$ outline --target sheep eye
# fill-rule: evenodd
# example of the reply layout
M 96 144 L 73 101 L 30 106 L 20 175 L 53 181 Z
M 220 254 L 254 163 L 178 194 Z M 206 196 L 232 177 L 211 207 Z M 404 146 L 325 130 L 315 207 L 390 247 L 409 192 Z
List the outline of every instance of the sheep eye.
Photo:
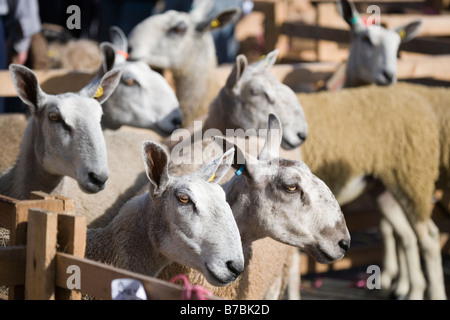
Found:
M 59 123 L 63 126 L 64 130 L 65 130 L 70 133 L 72 130 L 70 126 L 65 123 L 60 114 L 53 112 L 49 114 L 48 117 L 50 121 Z
M 362 37 L 362 41 L 367 44 L 372 45 L 372 43 L 370 37 L 366 34 L 365 33 Z
M 251 94 L 254 95 L 259 95 L 263 93 L 265 91 L 262 88 L 258 87 L 256 88 L 251 88 Z
M 289 185 L 284 187 L 286 192 L 291 193 L 296 192 L 298 190 L 298 186 L 296 185 Z
M 61 116 L 57 113 L 50 113 L 49 116 L 49 120 L 55 122 L 61 121 Z
M 187 26 L 185 22 L 180 22 L 175 26 L 169 29 L 169 33 L 177 34 L 182 35 L 186 32 L 187 28 Z
M 179 202 L 183 204 L 186 204 L 190 202 L 190 198 L 186 195 L 181 195 L 177 196 Z
M 136 80 L 132 78 L 127 78 L 129 79 L 124 80 L 124 83 L 128 86 L 132 86 L 136 84 L 137 84 Z

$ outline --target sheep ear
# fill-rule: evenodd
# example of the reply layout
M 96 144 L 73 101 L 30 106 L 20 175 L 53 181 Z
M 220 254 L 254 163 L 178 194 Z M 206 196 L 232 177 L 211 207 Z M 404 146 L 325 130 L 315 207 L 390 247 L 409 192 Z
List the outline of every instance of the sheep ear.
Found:
M 213 1 L 207 0 L 194 0 L 192 4 L 192 10 L 190 13 L 191 17 L 196 21 L 201 21 L 205 19 L 211 10 L 213 6 Z
M 241 77 L 244 70 L 247 66 L 248 62 L 246 57 L 242 54 L 241 54 L 236 57 L 236 64 L 234 65 L 232 70 L 227 80 L 226 84 L 226 88 L 230 90 L 232 90 Z
M 97 75 L 100 79 L 104 74 L 113 69 L 115 63 L 115 59 L 116 55 L 115 50 L 112 44 L 107 42 L 104 42 L 100 44 L 100 49 L 103 59 L 102 58 L 102 63 L 98 71 Z
M 128 51 L 128 40 L 126 36 L 122 30 L 118 27 L 116 26 L 112 26 L 109 31 L 110 31 L 110 37 L 113 45 L 115 49 L 116 58 L 116 62 L 120 63 L 125 61 L 128 60 L 129 56 Z
M 100 104 L 104 103 L 110 96 L 114 91 L 118 84 L 122 73 L 121 70 L 113 69 L 105 74 L 100 81 L 94 81 L 80 91 L 79 94 L 92 98 L 96 99 Z
M 128 52 L 128 40 L 124 33 L 120 28 L 116 26 L 112 26 L 109 30 L 110 36 L 111 41 L 116 48 L 116 49 L 120 50 L 124 52 Z
M 409 41 L 416 37 L 422 24 L 423 20 L 421 19 L 416 21 L 415 21 L 405 26 L 400 27 L 393 29 L 399 34 L 402 43 Z
M 234 148 L 230 148 L 229 150 L 224 153 L 221 157 L 203 166 L 194 173 L 195 175 L 199 176 L 205 180 L 211 182 L 218 183 L 228 171 L 231 167 L 234 157 Z
M 276 62 L 279 52 L 279 51 L 277 48 L 266 55 L 261 57 L 257 62 L 255 62 L 254 66 L 261 71 L 266 71 L 270 69 Z
M 214 140 L 224 151 L 228 151 L 234 148 L 235 149 L 232 165 L 232 167 L 235 171 L 235 175 L 243 175 L 247 177 L 252 178 L 257 176 L 257 171 L 259 167 L 259 163 L 258 159 L 243 151 L 240 147 L 224 138 L 220 136 L 215 136 Z
M 279 119 L 276 115 L 271 113 L 268 119 L 268 128 L 266 140 L 264 146 L 260 152 L 258 159 L 261 160 L 268 160 L 275 159 L 279 157 L 279 149 L 281 144 L 282 138 L 282 130 L 281 123 Z
M 159 145 L 151 141 L 144 141 L 142 145 L 142 151 L 144 163 L 145 168 L 147 176 L 149 180 L 154 187 L 155 192 L 160 192 L 166 189 L 169 182 L 168 164 L 168 155 L 166 151 Z
M 345 0 L 340 0 L 338 3 L 338 10 L 343 17 L 344 19 L 349 25 L 353 31 L 358 32 L 362 31 L 366 29 L 366 27 L 354 5 L 351 1 Z
M 197 23 L 196 27 L 196 31 L 201 32 L 205 32 L 214 30 L 219 29 L 225 26 L 233 23 L 237 21 L 240 17 L 242 12 L 240 8 L 236 7 L 237 8 L 232 8 L 222 11 L 213 18 L 208 18 L 204 19 Z
M 47 95 L 43 92 L 33 71 L 26 67 L 21 65 L 15 64 L 11 64 L 9 67 L 10 76 L 20 99 L 26 104 L 30 107 L 31 114 L 35 115 L 39 109 L 46 96 Z

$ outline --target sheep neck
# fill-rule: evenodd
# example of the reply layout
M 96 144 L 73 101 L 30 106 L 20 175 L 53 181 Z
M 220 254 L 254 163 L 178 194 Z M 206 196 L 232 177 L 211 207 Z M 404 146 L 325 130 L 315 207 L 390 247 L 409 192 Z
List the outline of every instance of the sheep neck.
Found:
M 26 129 L 22 140 L 18 159 L 14 167 L 0 180 L 0 185 L 6 185 L 6 190 L 2 189 L 2 194 L 18 199 L 28 199 L 31 191 L 42 191 L 46 193 L 51 193 L 55 191 L 62 181 L 63 176 L 50 174 L 43 167 L 35 150 L 41 146 L 43 138 L 36 119 L 32 117 Z
M 156 276 L 162 269 L 170 263 L 169 259 L 160 253 L 158 243 L 162 225 L 161 216 L 158 212 L 165 212 L 161 208 L 154 203 L 148 193 L 146 193 L 132 199 L 123 206 L 119 214 L 109 225 L 103 228 L 93 229 L 88 230 L 86 253 L 88 258 L 132 271 L 152 276 Z
M 203 132 L 211 128 L 220 130 L 224 135 L 227 129 L 237 129 L 233 123 L 238 123 L 234 118 L 236 113 L 233 111 L 235 105 L 237 104 L 234 97 L 229 93 L 227 88 L 222 88 L 219 94 L 216 99 L 212 102 L 210 106 L 208 115 L 202 128 Z
M 250 251 L 252 242 L 263 238 L 266 236 L 259 226 L 260 224 L 257 212 L 261 209 L 260 206 L 259 198 L 248 184 L 244 175 L 234 177 L 223 186 L 226 194 L 227 201 L 230 205 L 238 227 L 240 232 L 241 240 L 244 254 L 248 254 Z
M 214 52 L 210 52 L 207 50 L 199 55 L 193 55 L 195 58 L 188 60 L 186 64 L 184 64 L 182 68 L 172 70 L 176 93 L 177 97 L 180 102 L 180 107 L 183 112 L 188 114 L 183 114 L 187 118 L 191 117 L 195 118 L 206 112 L 209 106 L 209 97 L 215 94 L 214 90 L 214 86 L 216 82 L 214 78 L 214 72 L 217 66 L 217 59 Z M 194 113 L 195 109 L 200 111 L 198 113 Z

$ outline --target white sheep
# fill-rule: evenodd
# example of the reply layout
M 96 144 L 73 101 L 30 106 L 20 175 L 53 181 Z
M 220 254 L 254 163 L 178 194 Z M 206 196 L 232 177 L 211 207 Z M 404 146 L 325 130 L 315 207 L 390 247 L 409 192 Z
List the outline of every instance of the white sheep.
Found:
M 65 182 L 60 189 L 60 192 L 77 199 L 75 206 L 78 213 L 86 216 L 88 224 L 92 226 L 101 226 L 109 221 L 104 221 L 100 212 L 113 213 L 118 211 L 124 203 L 146 184 L 146 180 L 144 172 L 139 165 L 139 146 L 142 141 L 150 138 L 155 141 L 161 141 L 163 135 L 167 135 L 181 125 L 181 114 L 176 97 L 164 78 L 151 69 L 144 63 L 126 61 L 125 57 L 118 53 L 117 45 L 124 51 L 126 46 L 126 39 L 118 28 L 113 28 L 112 35 L 114 46 L 110 44 L 102 44 L 102 50 L 104 59 L 97 76 L 98 80 L 115 65 L 123 72 L 116 89 L 102 106 L 103 112 L 102 123 L 108 154 L 108 162 L 110 176 L 105 190 L 95 195 L 83 193 L 77 186 L 77 181 L 65 177 Z M 2 129 L 6 134 L 1 136 L 3 149 L 9 151 L 2 154 L 0 169 L 4 169 L 14 164 L 18 153 L 18 143 L 23 135 L 27 121 L 23 116 L 19 115 L 10 116 L 2 115 L 0 119 Z M 144 126 L 152 130 L 135 129 L 127 126 Z M 112 131 L 104 128 L 108 128 L 121 129 Z M 124 168 L 123 163 L 129 164 Z
M 300 248 L 322 263 L 329 263 L 342 258 L 350 245 L 350 237 L 340 207 L 328 187 L 312 173 L 303 162 L 279 158 L 280 143 L 283 135 L 280 121 L 275 115 L 269 114 L 267 140 L 252 136 L 248 142 L 244 139 L 236 139 L 239 146 L 219 137 L 215 138 L 220 146 L 220 150 L 234 146 L 237 152 L 232 166 L 240 175 L 231 175 L 223 186 L 240 231 L 246 266 L 242 275 L 237 281 L 224 288 L 215 288 L 208 285 L 198 273 L 187 268 L 174 264 L 165 269 L 158 277 L 169 279 L 179 273 L 187 273 L 191 282 L 208 287 L 214 294 L 227 299 L 247 299 L 280 298 L 287 283 L 281 284 L 280 276 L 291 261 L 293 252 L 299 250 L 291 246 Z M 193 164 L 171 166 L 173 172 L 182 172 L 195 170 Z M 259 153 L 251 155 L 243 151 L 260 142 L 265 142 Z M 291 284 L 293 290 L 291 298 L 299 298 L 298 281 Z M 182 155 L 191 160 L 195 151 Z M 199 145 L 203 148 L 209 144 L 206 140 Z M 295 276 L 299 280 L 299 272 Z
M 308 124 L 308 138 L 301 148 L 304 160 L 311 170 L 329 186 L 341 204 L 351 201 L 365 189 L 369 180 L 365 177 L 372 177 L 381 182 L 389 192 L 379 192 L 378 201 L 385 220 L 390 222 L 396 233 L 402 246 L 407 252 L 408 265 L 411 288 L 408 296 L 413 299 L 419 299 L 423 297 L 426 284 L 420 265 L 420 256 L 424 259 L 428 277 L 428 288 L 432 299 L 445 298 L 438 232 L 430 218 L 431 212 L 431 200 L 440 168 L 448 168 L 449 149 L 447 135 L 449 126 L 445 106 L 449 104 L 449 89 L 429 88 L 417 85 L 397 84 L 390 87 L 380 87 L 370 86 L 343 90 L 339 92 L 325 92 L 296 95 L 303 106 Z M 253 95 L 245 91 L 249 86 L 245 68 L 238 73 L 239 80 L 235 80 L 236 72 L 232 72 L 229 80 L 236 84 L 232 90 L 222 91 L 218 99 L 225 98 L 227 103 L 214 102 L 214 112 L 209 113 L 208 117 L 218 116 L 231 127 L 248 127 L 247 117 L 239 115 L 246 110 L 246 106 L 253 106 L 251 110 L 256 113 L 261 110 L 261 115 L 265 114 L 272 103 L 268 97 L 260 101 L 261 109 L 254 107 L 252 103 Z M 276 104 L 277 110 L 270 111 L 283 114 L 290 107 Z M 417 246 L 413 245 L 416 241 L 415 233 L 417 233 L 422 254 L 420 255 Z M 258 91 L 272 91 L 270 87 Z M 410 223 L 415 231 L 409 227 Z M 226 96 L 232 94 L 231 98 Z
M 154 142 L 145 141 L 142 148 L 146 174 L 150 182 L 147 192 L 128 201 L 109 225 L 98 229 L 88 229 L 86 252 L 87 258 L 155 277 L 158 272 L 172 261 L 180 263 L 200 271 L 210 283 L 216 286 L 224 286 L 235 280 L 244 270 L 244 261 L 239 232 L 230 207 L 226 201 L 224 191 L 217 183 L 230 168 L 235 150 L 230 150 L 219 158 L 203 166 L 194 173 L 180 177 L 174 177 L 169 174 L 169 156 L 163 148 Z
M 153 130 L 165 137 L 181 126 L 182 122 L 182 116 L 178 101 L 174 92 L 167 82 L 160 74 L 152 70 L 145 62 L 128 60 L 128 40 L 119 27 L 111 27 L 110 31 L 112 44 L 104 42 L 99 45 L 104 59 L 96 77 L 100 77 L 112 69 L 118 69 L 122 71 L 121 81 L 109 99 L 103 105 L 103 111 L 102 124 L 103 128 L 115 130 L 124 125 Z
M 29 121 L 22 141 L 17 162 L 14 166 L 3 171 L 0 183 L 0 194 L 19 199 L 27 199 L 32 191 L 40 190 L 48 193 L 57 192 L 61 189 L 64 176 L 72 177 L 84 192 L 97 193 L 103 189 L 108 178 L 108 167 L 105 142 L 103 136 L 100 123 L 102 112 L 100 104 L 106 100 L 115 88 L 120 78 L 120 71 L 112 71 L 108 73 L 98 82 L 93 82 L 77 93 L 69 93 L 58 95 L 49 95 L 42 91 L 33 72 L 28 68 L 18 65 L 10 65 L 9 69 L 14 85 L 21 100 L 29 106 L 32 116 Z
M 347 62 L 344 87 L 356 87 L 369 84 L 390 85 L 397 81 L 397 57 L 400 44 L 411 40 L 416 36 L 422 23 L 422 19 L 410 23 L 404 26 L 400 26 L 394 29 L 388 29 L 378 25 L 370 26 L 366 26 L 357 11 L 353 3 L 347 0 L 340 0 L 338 8 L 346 22 L 348 23 L 351 29 L 351 42 L 349 50 L 349 56 Z
M 215 76 L 215 70 L 217 66 L 217 58 L 213 38 L 210 31 L 220 28 L 236 21 L 241 13 L 240 8 L 228 9 L 219 13 L 214 17 L 207 17 L 212 5 L 212 1 L 206 0 L 196 0 L 192 11 L 188 13 L 171 11 L 151 16 L 140 23 L 129 34 L 130 59 L 143 61 L 154 67 L 170 70 L 173 74 L 175 89 L 183 115 L 183 124 L 186 125 L 203 114 L 207 112 L 210 103 L 220 89 Z
M 440 168 L 448 168 L 447 153 L 446 120 L 441 124 L 433 109 L 448 105 L 450 98 L 448 90 L 436 88 L 421 89 L 419 85 L 397 84 L 390 87 L 369 86 L 343 90 L 339 92 L 325 92 L 313 94 L 298 94 L 306 113 L 310 129 L 308 141 L 302 146 L 302 153 L 306 162 L 314 173 L 324 180 L 334 193 L 341 205 L 352 200 L 365 189 L 370 176 L 381 182 L 384 187 L 378 194 L 377 201 L 383 216 L 398 237 L 399 245 L 405 250 L 409 274 L 410 291 L 402 293 L 413 299 L 421 299 L 427 286 L 421 269 L 420 256 L 424 259 L 427 275 L 429 295 L 433 299 L 443 299 L 445 295 L 438 229 L 431 220 L 431 201 Z M 421 256 L 416 245 L 418 239 Z
M 360 17 L 353 3 L 347 0 L 340 0 L 338 8 L 345 21 L 351 26 L 351 37 L 350 54 L 347 63 L 344 87 L 355 87 L 374 83 L 378 85 L 390 85 L 397 82 L 397 57 L 400 44 L 408 41 L 416 36 L 423 21 L 418 20 L 405 26 L 398 27 L 394 29 L 387 29 L 381 26 L 366 26 Z M 384 245 L 383 258 L 385 269 L 384 267 L 381 280 L 383 288 L 390 288 L 392 280 L 397 277 L 397 286 L 395 290 L 395 296 L 402 297 L 407 295 L 409 288 L 409 281 L 405 266 L 397 265 L 397 255 L 403 255 L 401 245 L 396 249 L 393 230 L 388 221 L 382 218 L 380 224 L 380 231 L 382 235 Z M 409 228 L 406 224 L 403 229 Z M 409 233 L 414 232 L 411 229 Z

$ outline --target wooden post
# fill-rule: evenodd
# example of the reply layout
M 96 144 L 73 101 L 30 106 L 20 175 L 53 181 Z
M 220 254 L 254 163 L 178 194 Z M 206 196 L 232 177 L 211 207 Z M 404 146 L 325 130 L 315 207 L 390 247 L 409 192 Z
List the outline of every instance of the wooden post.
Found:
M 64 214 L 58 214 L 58 245 L 59 249 L 66 253 L 71 254 L 76 257 L 83 258 L 85 253 L 87 227 L 86 226 L 86 220 L 84 216 L 76 216 Z M 82 296 L 81 292 L 59 287 L 56 287 L 56 299 L 71 300 L 80 300 Z
M 25 286 L 25 299 L 30 300 L 46 300 L 55 298 L 55 260 L 57 240 L 57 214 L 39 209 L 31 209 L 29 212 L 27 242 L 27 256 Z

